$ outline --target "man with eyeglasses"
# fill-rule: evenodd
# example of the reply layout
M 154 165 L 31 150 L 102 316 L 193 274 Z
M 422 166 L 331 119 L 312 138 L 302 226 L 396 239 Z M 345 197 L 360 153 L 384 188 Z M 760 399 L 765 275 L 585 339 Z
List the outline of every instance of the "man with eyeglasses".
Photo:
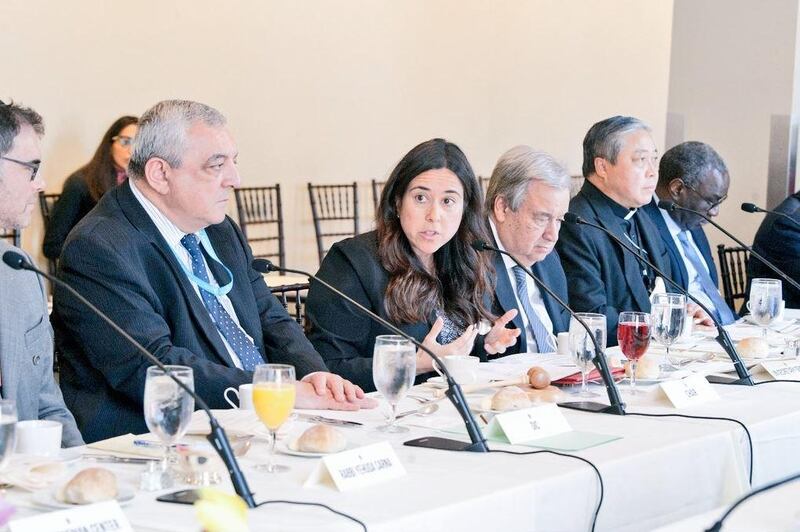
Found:
M 703 218 L 685 211 L 668 212 L 657 207 L 658 200 L 670 200 L 680 206 L 704 213 L 711 218 L 718 215 L 720 206 L 726 199 L 730 182 L 729 173 L 723 160 L 711 146 L 701 142 L 691 141 L 682 143 L 665 152 L 659 164 L 659 177 L 654 197 L 650 203 L 643 208 L 658 229 L 661 238 L 668 251 L 673 279 L 706 305 L 723 324 L 729 324 L 736 320 L 736 314 L 727 304 L 719 292 L 717 272 L 708 241 L 702 227 L 707 222 Z
M 15 270 L 0 264 L 0 397 L 15 401 L 19 420 L 46 419 L 62 423 L 62 445 L 66 447 L 82 445 L 83 441 L 73 416 L 66 407 L 53 373 L 53 334 L 48 315 L 44 286 L 39 277 L 29 272 Z M 41 156 L 40 137 L 45 133 L 41 116 L 31 109 L 14 104 L 0 103 L 0 228 L 7 230 L 24 228 L 29 224 L 38 194 L 44 187 L 44 182 L 38 173 Z M 8 250 L 25 253 L 4 240 L 0 240 L 0 257 Z
M 557 253 L 554 248 L 557 241 L 562 218 L 568 207 L 570 178 L 568 172 L 550 155 L 527 146 L 516 146 L 502 155 L 494 168 L 487 190 L 485 206 L 495 246 L 509 253 L 527 267 L 563 300 L 567 300 L 566 278 Z M 506 350 L 506 354 L 521 352 L 552 352 L 557 350 L 553 335 L 569 329 L 569 313 L 541 288 L 508 256 L 495 253 L 493 258 L 496 274 L 495 311 L 499 316 L 512 309 L 519 310 L 512 325 L 525 332 L 518 337 L 517 344 Z

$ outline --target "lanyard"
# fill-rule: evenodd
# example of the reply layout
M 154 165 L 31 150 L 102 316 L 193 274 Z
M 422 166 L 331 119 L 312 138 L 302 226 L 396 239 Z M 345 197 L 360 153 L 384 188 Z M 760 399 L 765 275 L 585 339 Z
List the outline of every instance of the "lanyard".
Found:
M 226 272 L 230 281 L 223 286 L 214 286 L 208 282 L 201 279 L 194 274 L 186 265 L 179 255 L 178 261 L 184 272 L 192 282 L 196 284 L 199 288 L 208 292 L 217 297 L 226 296 L 230 291 L 233 284 L 233 278 L 232 273 L 221 261 L 217 256 L 210 242 L 204 229 L 197 233 L 201 245 L 205 250 L 209 257 L 219 263 Z

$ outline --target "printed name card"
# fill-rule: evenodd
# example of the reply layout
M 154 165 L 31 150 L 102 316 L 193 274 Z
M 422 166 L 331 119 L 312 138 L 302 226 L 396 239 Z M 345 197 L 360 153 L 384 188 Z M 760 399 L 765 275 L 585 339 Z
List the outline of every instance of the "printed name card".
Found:
M 381 442 L 323 457 L 304 485 L 307 487 L 317 485 L 332 485 L 340 491 L 345 491 L 379 483 L 403 476 L 407 473 L 389 442 Z
M 10 532 L 73 532 L 77 531 L 98 532 L 133 532 L 133 529 L 116 500 L 76 507 L 72 509 L 57 511 L 11 521 L 9 525 Z
M 703 376 L 695 374 L 684 378 L 664 382 L 659 385 L 675 408 L 681 408 L 700 404 L 720 399 L 718 394 Z
M 559 409 L 555 404 L 549 403 L 543 405 L 496 415 L 491 421 L 487 430 L 490 437 L 507 440 L 511 444 L 525 443 L 570 431 L 571 427 Z
M 760 364 L 766 372 L 776 380 L 781 380 L 785 379 L 792 380 L 800 380 L 800 360 L 783 360 L 779 361 L 765 361 Z

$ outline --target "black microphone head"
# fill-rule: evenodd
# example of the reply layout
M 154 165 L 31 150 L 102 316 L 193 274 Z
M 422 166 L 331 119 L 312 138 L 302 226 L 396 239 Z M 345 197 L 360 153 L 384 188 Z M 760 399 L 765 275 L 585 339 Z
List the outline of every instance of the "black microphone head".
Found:
M 22 270 L 27 264 L 27 259 L 21 254 L 15 251 L 9 250 L 4 253 L 2 258 L 4 263 L 16 270 Z
M 677 206 L 674 202 L 666 200 L 660 200 L 658 203 L 658 207 L 665 210 L 669 212 L 673 212 L 676 208 Z
M 487 243 L 481 240 L 474 240 L 471 245 L 475 250 L 479 251 L 483 251 L 487 250 Z
M 563 217 L 563 220 L 568 223 L 575 224 L 579 224 L 583 223 L 583 219 L 581 217 L 574 213 L 570 212 L 566 212 Z
M 252 261 L 251 265 L 254 269 L 260 273 L 265 273 L 274 272 L 279 270 L 271 261 L 267 259 L 259 258 Z
M 757 213 L 763 211 L 759 207 L 752 203 L 742 203 L 741 206 L 741 210 L 750 213 Z

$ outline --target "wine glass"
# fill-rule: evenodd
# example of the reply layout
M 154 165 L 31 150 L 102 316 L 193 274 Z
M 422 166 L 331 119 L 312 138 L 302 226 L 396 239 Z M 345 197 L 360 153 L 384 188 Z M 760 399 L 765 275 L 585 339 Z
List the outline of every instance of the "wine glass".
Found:
M 670 357 L 670 347 L 682 334 L 687 313 L 686 298 L 683 294 L 664 293 L 655 295 L 651 307 L 652 335 L 655 340 L 664 346 L 666 350 L 664 360 L 659 368 L 661 372 L 668 373 L 677 369 Z
M 194 408 L 194 398 L 184 389 L 175 382 L 160 368 L 156 366 L 150 366 L 147 370 L 144 394 L 144 416 L 148 429 L 158 437 L 166 448 L 161 464 L 161 477 L 160 486 L 154 486 L 154 490 L 172 487 L 173 483 L 173 477 L 170 465 L 173 461 L 173 444 L 184 435 L 188 427 Z M 169 365 L 166 367 L 169 373 L 187 386 L 190 390 L 194 390 L 193 369 L 187 366 Z
M 630 362 L 630 386 L 629 390 L 632 395 L 636 395 L 636 369 L 638 361 L 644 354 L 649 346 L 650 340 L 651 317 L 649 313 L 625 311 L 619 314 L 618 322 L 617 335 L 618 343 L 622 352 Z
M 261 364 L 256 366 L 253 378 L 253 405 L 257 415 L 269 431 L 270 437 L 269 457 L 267 463 L 256 466 L 256 470 L 272 473 L 279 473 L 288 471 L 290 467 L 273 463 L 278 430 L 290 415 L 294 407 L 296 390 L 295 385 L 295 369 L 292 365 L 274 364 Z
M 397 406 L 413 384 L 416 373 L 416 349 L 407 339 L 396 335 L 381 335 L 376 337 L 373 355 L 373 378 L 376 388 L 390 404 L 390 415 L 386 425 L 378 427 L 379 431 L 393 433 L 408 432 L 408 428 L 396 424 L 396 414 Z
M 581 371 L 582 381 L 578 396 L 586 398 L 595 397 L 599 395 L 589 390 L 587 381 L 588 375 L 593 367 L 593 361 L 596 356 L 595 346 L 586 330 L 574 316 L 571 319 L 569 328 L 570 348 L 573 360 Z M 602 351 L 606 346 L 606 315 L 590 313 L 576 313 L 588 326 Z
M 16 442 L 16 423 L 18 420 L 15 401 L 10 399 L 0 400 L 0 470 L 4 469 L 10 457 L 14 451 Z
M 780 280 L 761 278 L 756 278 L 752 280 L 747 307 L 751 314 L 753 321 L 762 326 L 762 336 L 766 339 L 769 324 L 776 318 L 780 311 L 780 306 L 782 299 L 782 284 Z

